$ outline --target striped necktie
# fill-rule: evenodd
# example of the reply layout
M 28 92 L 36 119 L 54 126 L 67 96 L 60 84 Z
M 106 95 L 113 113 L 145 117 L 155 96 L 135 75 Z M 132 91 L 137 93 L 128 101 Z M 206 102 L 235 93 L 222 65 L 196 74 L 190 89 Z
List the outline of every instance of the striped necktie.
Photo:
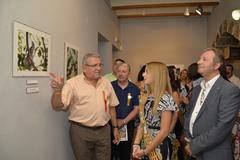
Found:
M 200 104 L 202 107 L 203 101 L 204 103 L 206 89 L 205 85 L 203 85 L 202 92 L 200 98 Z

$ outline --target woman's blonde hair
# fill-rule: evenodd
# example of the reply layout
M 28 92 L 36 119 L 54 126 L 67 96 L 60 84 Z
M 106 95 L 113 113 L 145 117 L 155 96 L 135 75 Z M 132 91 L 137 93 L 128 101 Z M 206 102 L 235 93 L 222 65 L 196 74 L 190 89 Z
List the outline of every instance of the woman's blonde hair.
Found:
M 147 85 L 148 87 L 148 91 L 146 95 L 147 97 L 143 98 L 141 102 L 143 106 L 146 102 L 147 98 L 150 94 L 154 97 L 153 112 L 155 112 L 156 113 L 158 105 L 164 93 L 167 92 L 170 94 L 172 94 L 172 89 L 171 87 L 169 75 L 167 66 L 164 63 L 160 62 L 150 62 L 146 64 L 146 72 L 151 75 L 152 79 L 152 83 Z

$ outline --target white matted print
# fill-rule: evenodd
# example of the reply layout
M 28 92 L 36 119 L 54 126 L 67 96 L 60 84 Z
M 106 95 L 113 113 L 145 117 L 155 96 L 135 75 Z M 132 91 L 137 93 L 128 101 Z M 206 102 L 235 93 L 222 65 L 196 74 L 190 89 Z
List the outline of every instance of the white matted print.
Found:
M 48 72 L 50 71 L 50 63 L 51 43 L 51 37 L 50 35 L 46 33 L 33 28 L 26 25 L 18 22 L 14 22 L 13 47 L 13 76 L 48 76 Z
M 67 42 L 65 42 L 65 80 L 67 80 L 79 74 L 79 49 L 78 47 Z

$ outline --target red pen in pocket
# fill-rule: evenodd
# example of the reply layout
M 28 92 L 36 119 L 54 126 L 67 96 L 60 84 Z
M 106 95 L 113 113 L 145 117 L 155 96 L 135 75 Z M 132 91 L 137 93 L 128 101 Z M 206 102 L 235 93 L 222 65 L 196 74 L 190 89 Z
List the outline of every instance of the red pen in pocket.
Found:
M 103 92 L 104 107 L 106 113 L 107 111 L 107 101 L 104 90 Z

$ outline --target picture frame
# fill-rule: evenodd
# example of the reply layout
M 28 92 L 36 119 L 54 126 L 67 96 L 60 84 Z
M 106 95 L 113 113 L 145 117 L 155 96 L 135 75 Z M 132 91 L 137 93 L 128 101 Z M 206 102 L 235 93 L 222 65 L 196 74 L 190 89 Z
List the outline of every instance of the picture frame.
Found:
M 13 76 L 49 76 L 48 74 L 50 70 L 51 44 L 51 36 L 48 34 L 44 32 L 21 23 L 14 21 L 13 26 L 14 30 L 13 37 Z
M 64 66 L 65 70 L 64 75 L 65 80 L 67 80 L 79 74 L 79 69 L 80 71 L 79 64 L 79 54 L 80 56 L 79 51 L 80 53 L 79 47 L 76 46 L 70 43 L 66 42 L 65 43 L 65 68 Z

